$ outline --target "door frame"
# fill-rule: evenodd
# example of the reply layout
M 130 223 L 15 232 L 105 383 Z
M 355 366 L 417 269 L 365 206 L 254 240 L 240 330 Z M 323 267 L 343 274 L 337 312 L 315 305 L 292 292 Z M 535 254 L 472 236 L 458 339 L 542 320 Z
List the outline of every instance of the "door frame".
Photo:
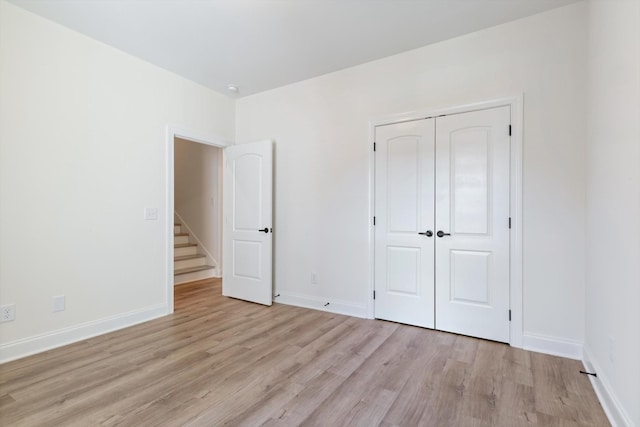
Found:
M 165 150 L 166 166 L 165 205 L 165 220 L 166 244 L 165 261 L 166 267 L 165 274 L 167 315 L 174 312 L 174 228 L 174 200 L 175 196 L 174 179 L 175 170 L 174 159 L 174 153 L 175 145 L 174 141 L 175 137 L 223 149 L 228 146 L 232 145 L 232 143 L 216 136 L 206 135 L 202 135 L 188 129 L 174 125 L 168 124 L 166 128 L 166 137 Z M 219 209 L 221 209 L 222 203 L 222 180 L 219 180 Z M 222 242 L 222 229 L 219 237 Z
M 509 288 L 511 316 L 509 344 L 514 347 L 523 348 L 523 250 L 522 246 L 523 214 L 522 210 L 523 146 L 523 121 L 524 93 L 519 95 L 472 103 L 451 107 L 420 110 L 380 117 L 369 121 L 369 136 L 367 149 L 369 153 L 369 207 L 368 232 L 369 248 L 368 259 L 369 267 L 367 309 L 368 318 L 374 318 L 374 302 L 373 297 L 375 274 L 374 248 L 375 244 L 375 229 L 373 225 L 373 218 L 375 210 L 375 154 L 372 148 L 375 138 L 375 128 L 378 126 L 422 119 L 444 115 L 469 112 L 505 106 L 510 106 L 512 133 L 510 159 L 510 216 L 512 220 L 512 226 L 510 235 Z

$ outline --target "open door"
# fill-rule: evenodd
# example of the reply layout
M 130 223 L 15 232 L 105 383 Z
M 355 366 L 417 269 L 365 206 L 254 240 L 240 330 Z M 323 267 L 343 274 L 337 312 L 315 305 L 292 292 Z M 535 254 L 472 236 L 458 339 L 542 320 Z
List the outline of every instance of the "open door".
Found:
M 273 150 L 271 141 L 256 142 L 227 147 L 224 151 L 223 207 L 224 211 L 223 240 L 223 274 L 222 295 L 267 305 L 272 305 L 272 170 Z

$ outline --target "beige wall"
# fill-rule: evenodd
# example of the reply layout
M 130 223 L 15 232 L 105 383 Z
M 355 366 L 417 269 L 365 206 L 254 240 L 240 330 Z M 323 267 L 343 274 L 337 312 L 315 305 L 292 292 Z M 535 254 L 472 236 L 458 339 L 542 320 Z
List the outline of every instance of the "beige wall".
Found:
M 588 244 L 587 267 L 585 356 L 593 363 L 598 375 L 594 382 L 597 387 L 603 387 L 610 397 L 620 425 L 640 426 L 640 293 L 640 2 L 633 0 L 604 1 L 594 0 L 589 3 L 589 107 L 588 121 L 587 238 Z
M 221 149 L 216 147 L 176 138 L 175 142 L 174 173 L 175 178 L 174 197 L 175 210 L 202 244 L 204 250 L 212 256 L 217 266 L 221 268 L 221 257 L 220 208 L 221 204 L 219 186 L 221 184 L 219 163 L 221 159 Z
M 276 139 L 275 291 L 304 299 L 336 301 L 357 311 L 368 302 L 369 121 L 395 113 L 451 106 L 525 93 L 524 178 L 524 334 L 569 344 L 585 342 L 585 353 L 597 368 L 601 384 L 622 421 L 639 426 L 640 342 L 638 304 L 640 300 L 640 129 L 640 6 L 636 0 L 598 1 L 577 4 L 239 100 L 235 106 L 232 100 L 0 0 L 0 304 L 16 304 L 16 321 L 0 324 L 0 361 L 164 314 L 167 308 L 166 278 L 167 206 L 166 131 L 169 124 L 218 139 L 248 141 L 267 138 Z M 52 296 L 66 294 L 67 310 L 52 314 Z M 158 207 L 159 221 L 143 221 L 144 207 Z M 176 188 L 176 206 L 186 205 L 182 191 Z M 310 285 L 310 271 L 319 271 L 319 285 Z M 176 171 L 182 156 L 176 148 Z
M 231 99 L 18 8 L 4 1 L 0 3 L 0 304 L 15 303 L 16 321 L 0 324 L 0 361 L 163 314 L 167 312 L 167 257 L 168 221 L 174 220 L 165 218 L 167 182 L 167 125 L 171 124 L 201 135 L 211 135 L 228 140 L 234 140 L 234 107 Z M 52 313 L 52 296 L 66 294 L 66 311 Z M 159 221 L 144 221 L 144 207 L 158 207 Z
M 369 121 L 402 112 L 449 107 L 524 93 L 524 318 L 525 338 L 546 340 L 579 352 L 584 338 L 585 246 L 585 200 L 586 4 L 579 3 L 469 35 L 237 100 L 237 142 L 268 138 L 276 140 L 275 205 L 275 293 L 312 302 L 332 301 L 361 312 L 370 299 L 369 288 L 369 155 L 371 148 Z M 310 284 L 311 271 L 319 272 L 319 284 Z

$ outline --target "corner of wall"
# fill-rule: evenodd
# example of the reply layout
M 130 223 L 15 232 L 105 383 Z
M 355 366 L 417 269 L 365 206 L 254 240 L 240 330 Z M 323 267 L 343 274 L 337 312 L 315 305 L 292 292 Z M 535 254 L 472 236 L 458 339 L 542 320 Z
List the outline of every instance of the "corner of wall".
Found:
M 608 379 L 605 375 L 603 370 L 599 369 L 600 364 L 598 363 L 587 345 L 585 345 L 584 350 L 583 363 L 587 371 L 596 373 L 598 377 L 589 376 L 591 383 L 604 411 L 613 427 L 622 427 L 626 426 L 633 427 L 634 425 L 629 414 L 628 415 L 617 396 Z

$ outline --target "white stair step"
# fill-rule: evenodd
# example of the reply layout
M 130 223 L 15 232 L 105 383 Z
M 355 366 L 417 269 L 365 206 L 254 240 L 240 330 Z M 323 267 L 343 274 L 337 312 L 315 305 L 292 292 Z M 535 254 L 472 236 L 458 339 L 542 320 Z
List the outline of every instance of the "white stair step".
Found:
M 188 268 L 201 266 L 205 265 L 206 256 L 202 254 L 197 254 L 193 255 L 183 256 L 174 257 L 174 270 L 180 270 Z
M 184 244 L 189 243 L 189 234 L 187 233 L 176 233 L 178 234 L 174 234 L 174 245 L 177 244 Z
M 186 244 L 174 244 L 174 257 L 193 255 L 197 254 L 197 247 L 198 245 L 194 243 L 190 243 Z
M 176 224 L 178 223 L 174 224 L 174 234 L 177 233 L 181 233 L 181 224 Z
M 202 265 L 202 266 L 187 268 L 182 269 L 178 270 L 174 270 L 174 275 L 178 275 L 183 274 L 200 271 L 211 269 L 215 268 L 215 267 L 207 265 Z

